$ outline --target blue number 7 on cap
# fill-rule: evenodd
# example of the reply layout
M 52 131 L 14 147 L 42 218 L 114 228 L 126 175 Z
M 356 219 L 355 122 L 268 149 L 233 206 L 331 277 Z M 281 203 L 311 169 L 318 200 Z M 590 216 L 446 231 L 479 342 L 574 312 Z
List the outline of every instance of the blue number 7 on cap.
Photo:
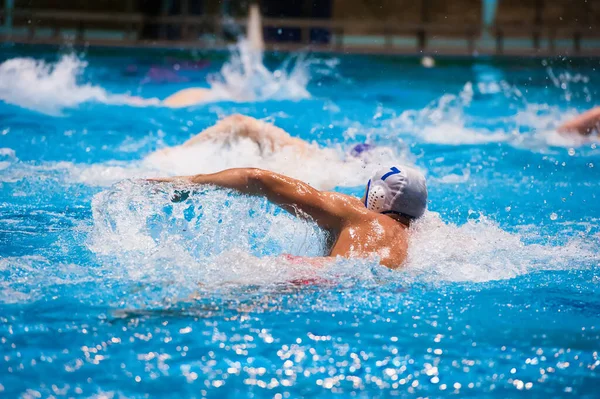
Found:
M 381 177 L 381 180 L 385 181 L 386 179 L 387 178 L 392 175 L 401 173 L 401 172 L 398 168 L 394 167 L 391 167 L 390 170 L 391 171 L 387 173 Z

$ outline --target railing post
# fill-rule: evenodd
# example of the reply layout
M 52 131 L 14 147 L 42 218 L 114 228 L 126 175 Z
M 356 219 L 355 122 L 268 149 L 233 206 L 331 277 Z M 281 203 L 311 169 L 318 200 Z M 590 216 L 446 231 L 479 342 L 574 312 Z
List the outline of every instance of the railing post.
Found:
M 384 28 L 384 35 L 385 45 L 386 49 L 390 50 L 393 47 L 392 34 L 391 30 L 390 30 L 388 25 L 387 22 Z
M 535 28 L 533 35 L 533 43 L 534 47 L 538 52 L 540 49 L 540 34 L 541 28 L 543 21 L 543 17 L 542 19 L 544 4 L 544 0 L 536 0 L 535 7 L 535 19 L 534 24 Z
M 145 18 L 141 18 L 143 19 L 138 20 L 136 24 L 136 34 L 135 43 L 140 42 L 140 40 L 142 40 L 144 28 L 145 20 Z
M 574 49 L 576 54 L 580 53 L 581 49 L 581 36 L 582 36 L 580 31 L 575 31 L 573 36 L 574 42 Z
M 499 54 L 503 54 L 503 32 L 501 29 L 497 29 L 496 32 L 496 53 Z
M 53 21 L 53 25 L 52 27 L 53 31 L 52 34 L 52 38 L 55 40 L 59 40 L 60 36 L 60 32 L 61 30 L 59 26 L 56 22 L 57 21 Z
M 336 34 L 335 46 L 338 51 L 341 51 L 343 47 L 344 33 L 344 29 L 343 27 L 339 27 L 338 29 L 337 27 L 338 34 Z
M 301 27 L 300 30 L 300 43 L 305 44 L 310 44 L 311 40 L 310 35 L 310 28 L 305 27 Z
M 83 21 L 79 21 L 76 32 L 75 39 L 75 43 L 84 43 L 84 25 Z
M 33 41 L 35 36 L 36 28 L 36 20 L 35 16 L 32 15 L 30 19 L 30 22 L 28 32 L 28 39 L 29 41 Z
M 189 34 L 189 25 L 188 21 L 189 9 L 189 0 L 181 0 L 181 14 L 183 19 L 181 27 L 181 40 L 188 40 Z
M 540 50 L 540 36 L 537 25 L 534 29 L 534 31 L 532 37 L 534 49 L 538 51 Z
M 549 50 L 551 55 L 554 55 L 556 49 L 555 42 L 556 34 L 556 30 L 554 27 L 550 27 L 552 28 L 549 28 L 548 36 L 549 42 Z
M 418 49 L 420 51 L 424 51 L 426 48 L 427 43 L 426 42 L 426 34 L 425 29 L 422 25 L 417 31 L 417 35 Z
M 468 28 L 467 31 L 467 36 L 468 50 L 469 54 L 473 54 L 475 50 L 475 38 L 476 34 L 474 29 L 472 28 Z
M 129 40 L 133 40 L 134 32 L 134 25 L 133 21 L 132 21 L 127 24 L 127 34 L 129 38 Z M 126 0 L 126 11 L 130 16 L 133 12 L 133 0 Z
M 417 36 L 418 50 L 420 51 L 424 51 L 427 45 L 426 40 L 426 32 L 425 25 L 429 20 L 429 9 L 428 0 L 420 0 L 421 12 L 421 21 L 420 27 L 417 31 L 416 38 Z
M 167 39 L 167 33 L 168 27 L 169 25 L 165 23 L 163 18 L 167 16 L 168 16 L 170 0 L 162 0 L 161 3 L 161 9 L 158 26 L 158 30 L 159 34 L 158 36 L 159 40 L 163 40 Z

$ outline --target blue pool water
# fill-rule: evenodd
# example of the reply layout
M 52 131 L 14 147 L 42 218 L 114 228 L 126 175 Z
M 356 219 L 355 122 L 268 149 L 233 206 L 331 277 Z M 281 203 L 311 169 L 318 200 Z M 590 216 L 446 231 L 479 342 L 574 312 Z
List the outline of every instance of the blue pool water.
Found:
M 84 54 L 42 48 L 3 47 L 0 78 L 0 397 L 253 397 L 257 398 L 418 396 L 533 397 L 597 397 L 600 359 L 599 234 L 600 142 L 559 136 L 554 129 L 569 117 L 599 102 L 598 61 L 545 60 L 439 59 L 435 68 L 423 68 L 416 58 L 268 55 L 263 61 L 222 53 L 90 51 Z M 296 220 L 266 202 L 206 188 L 181 203 L 172 203 L 169 192 L 158 192 L 136 179 L 150 176 L 208 172 L 234 166 L 258 166 L 294 175 L 318 187 L 360 196 L 369 173 L 391 160 L 419 167 L 428 177 L 429 213 L 412 228 L 409 258 L 404 269 L 392 272 L 370 261 L 340 260 L 329 270 L 314 272 L 308 265 L 289 264 L 277 254 L 318 255 L 324 252 L 325 235 L 312 224 Z M 250 142 L 163 152 L 233 112 L 264 118 L 320 147 L 311 161 L 301 161 L 292 154 L 259 154 Z M 156 100 L 191 85 L 211 88 L 220 101 L 183 109 L 162 108 Z M 357 161 L 346 156 L 352 146 L 363 141 L 379 146 L 377 151 Z M 319 284 L 299 285 L 292 282 L 316 276 Z

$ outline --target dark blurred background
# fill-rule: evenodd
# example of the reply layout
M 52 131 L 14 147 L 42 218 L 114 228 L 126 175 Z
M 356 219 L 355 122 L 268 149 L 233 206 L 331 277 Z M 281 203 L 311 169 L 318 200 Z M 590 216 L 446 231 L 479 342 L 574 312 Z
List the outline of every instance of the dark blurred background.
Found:
M 145 45 L 215 47 L 231 41 L 244 32 L 249 6 L 257 3 L 263 17 L 263 34 L 267 46 L 294 50 L 308 45 L 323 50 L 386 52 L 446 51 L 451 53 L 496 52 L 549 52 L 594 53 L 600 50 L 600 38 L 596 28 L 600 20 L 600 1 L 592 0 L 295 0 L 97 0 L 4 0 L 2 11 L 2 37 L 4 41 L 54 43 L 67 39 L 87 44 L 116 45 Z

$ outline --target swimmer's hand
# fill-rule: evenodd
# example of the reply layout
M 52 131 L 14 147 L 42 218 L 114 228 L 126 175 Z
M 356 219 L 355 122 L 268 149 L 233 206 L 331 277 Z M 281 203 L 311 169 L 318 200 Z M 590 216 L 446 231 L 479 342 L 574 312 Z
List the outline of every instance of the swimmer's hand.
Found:
M 148 182 L 155 183 L 191 183 L 191 181 L 190 177 L 186 176 L 177 176 L 173 177 L 166 177 L 152 178 L 144 179 Z
M 152 178 L 146 179 L 147 182 L 154 183 L 192 183 L 189 179 L 185 177 L 167 177 L 163 178 Z M 171 202 L 182 202 L 188 199 L 190 195 L 190 190 L 175 190 L 171 198 Z
M 190 195 L 190 191 L 184 190 L 175 190 L 175 191 L 171 198 L 171 202 L 182 202 L 188 199 Z

